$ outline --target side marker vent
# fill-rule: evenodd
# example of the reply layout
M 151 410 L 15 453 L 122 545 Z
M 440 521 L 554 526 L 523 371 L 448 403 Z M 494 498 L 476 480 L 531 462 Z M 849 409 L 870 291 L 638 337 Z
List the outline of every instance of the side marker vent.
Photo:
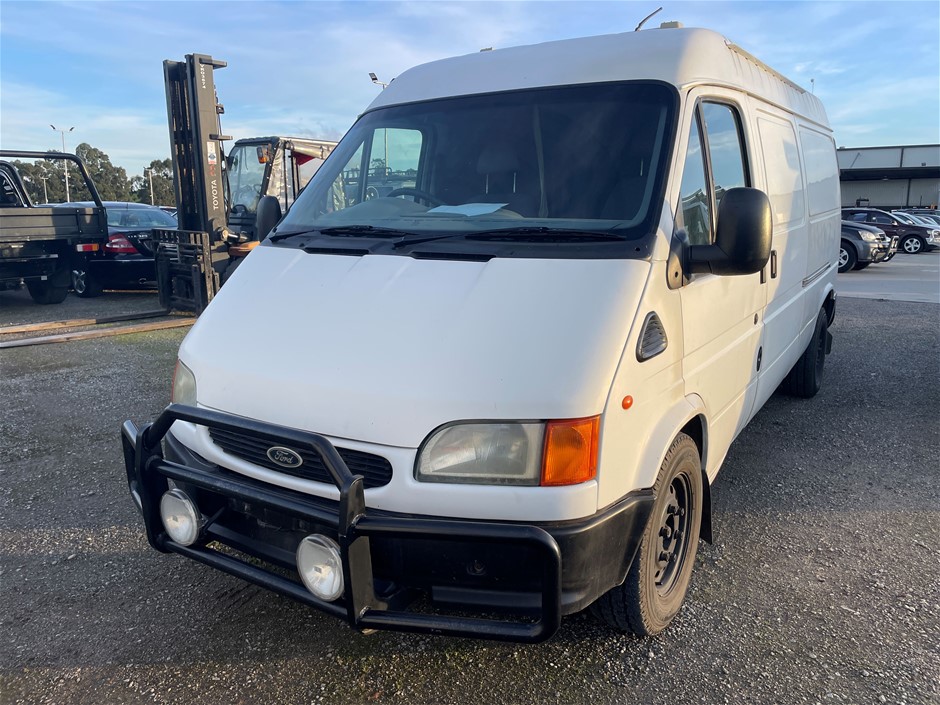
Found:
M 654 311 L 647 315 L 642 327 L 637 346 L 636 354 L 637 360 L 641 362 L 657 356 L 667 348 L 667 339 L 664 327 L 659 317 Z

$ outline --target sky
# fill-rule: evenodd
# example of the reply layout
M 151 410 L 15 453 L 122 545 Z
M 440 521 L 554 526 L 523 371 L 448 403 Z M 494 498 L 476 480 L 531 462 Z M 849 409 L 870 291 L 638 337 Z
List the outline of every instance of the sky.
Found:
M 609 2 L 256 2 L 231 0 L 226 2 L 60 2 L 5 0 L 0 5 L 0 149 L 62 149 L 61 135 L 49 126 L 75 130 L 65 135 L 67 152 L 83 141 L 104 151 L 131 176 L 140 175 L 150 160 L 170 157 L 162 60 L 183 60 L 187 53 L 204 53 L 229 63 L 214 75 L 223 106 L 222 131 L 237 138 L 276 134 L 339 139 L 381 89 L 367 77 L 371 71 L 387 82 L 411 66 L 445 57 L 564 38 L 632 31 L 639 21 L 662 4 L 663 10 L 647 23 L 649 28 L 669 19 L 718 31 L 803 87 L 814 91 L 825 104 L 839 147 L 940 143 L 940 4 L 935 0 L 914 1 L 790 2 L 785 1 Z

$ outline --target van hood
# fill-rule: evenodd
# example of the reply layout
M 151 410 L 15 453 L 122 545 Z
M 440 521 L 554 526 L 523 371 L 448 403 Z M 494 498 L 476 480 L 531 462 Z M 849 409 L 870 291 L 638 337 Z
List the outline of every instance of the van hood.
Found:
M 181 346 L 180 359 L 196 374 L 198 403 L 213 409 L 334 437 L 415 449 L 436 426 L 456 420 L 562 419 L 595 415 L 602 411 L 649 272 L 649 262 L 629 260 L 493 259 L 487 262 L 423 260 L 391 255 L 352 256 L 312 254 L 279 247 L 256 247 L 201 316 Z

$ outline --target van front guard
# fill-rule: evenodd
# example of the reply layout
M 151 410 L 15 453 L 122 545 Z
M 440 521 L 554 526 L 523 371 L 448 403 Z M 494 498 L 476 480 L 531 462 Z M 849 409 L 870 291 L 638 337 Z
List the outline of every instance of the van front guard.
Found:
M 175 552 L 344 619 L 356 629 L 386 629 L 454 636 L 534 643 L 548 639 L 559 629 L 561 618 L 561 552 L 555 539 L 541 528 L 526 525 L 396 516 L 370 516 L 365 505 L 363 477 L 351 473 L 331 442 L 323 436 L 237 417 L 207 409 L 171 403 L 153 423 L 140 428 L 126 420 L 121 431 L 128 486 L 142 514 L 149 543 L 159 552 Z M 375 594 L 369 537 L 523 545 L 537 552 L 542 569 L 540 614 L 537 621 L 517 621 L 407 612 Z M 334 603 L 319 599 L 297 582 L 204 545 L 185 546 L 172 541 L 163 528 L 159 510 L 160 498 L 169 488 L 168 479 L 317 523 L 336 526 L 343 565 L 344 595 Z M 319 454 L 340 494 L 338 512 L 330 512 L 294 493 L 227 474 L 214 474 L 165 460 L 160 443 L 176 420 L 218 429 L 271 436 Z

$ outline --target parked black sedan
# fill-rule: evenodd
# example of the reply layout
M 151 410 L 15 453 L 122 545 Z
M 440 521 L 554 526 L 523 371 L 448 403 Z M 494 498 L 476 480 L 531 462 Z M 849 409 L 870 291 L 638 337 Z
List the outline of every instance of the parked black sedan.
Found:
M 109 240 L 101 252 L 90 253 L 82 260 L 75 263 L 72 274 L 72 289 L 79 297 L 92 297 L 100 295 L 105 288 L 136 286 L 156 281 L 154 258 L 151 242 L 151 233 L 154 228 L 165 229 L 177 229 L 177 220 L 158 207 L 137 203 L 105 201 L 109 230 Z M 65 206 L 88 206 L 86 202 L 59 204 Z

